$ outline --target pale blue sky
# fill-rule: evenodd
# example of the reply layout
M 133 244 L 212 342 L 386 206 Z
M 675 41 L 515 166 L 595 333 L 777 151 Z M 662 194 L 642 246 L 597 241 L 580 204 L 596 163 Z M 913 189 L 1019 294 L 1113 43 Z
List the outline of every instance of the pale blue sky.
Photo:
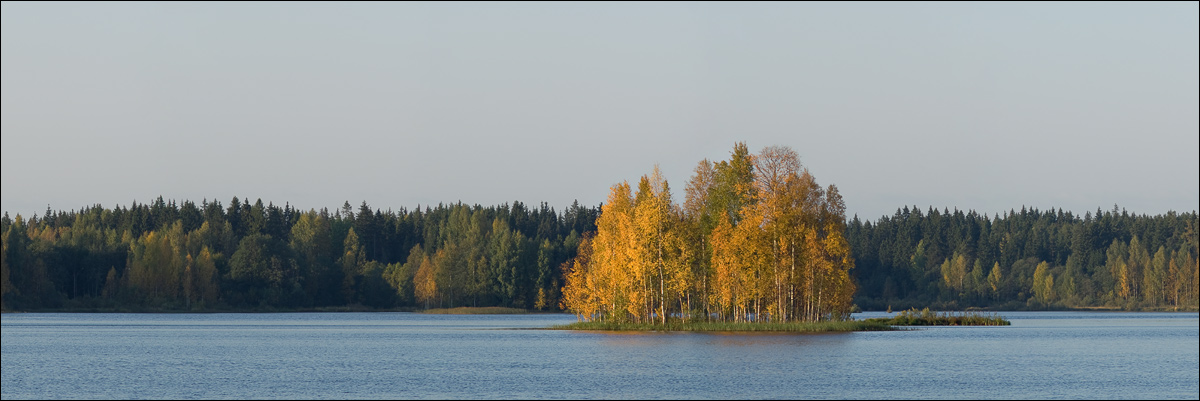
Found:
M 873 220 L 904 205 L 967 208 L 990 214 L 1028 206 L 1087 212 L 1119 205 L 1139 214 L 1197 210 L 1200 200 L 1198 3 L 305 3 L 2 3 L 2 207 L 11 214 L 129 204 L 132 200 L 260 198 L 305 209 L 367 203 L 383 209 L 458 201 L 489 206 L 518 200 L 534 206 L 544 200 L 559 210 L 576 199 L 588 206 L 603 202 L 612 183 L 636 179 L 659 164 L 679 200 L 698 160 L 727 158 L 734 141 L 746 141 L 753 152 L 773 144 L 792 146 L 821 184 L 838 184 L 850 213 Z

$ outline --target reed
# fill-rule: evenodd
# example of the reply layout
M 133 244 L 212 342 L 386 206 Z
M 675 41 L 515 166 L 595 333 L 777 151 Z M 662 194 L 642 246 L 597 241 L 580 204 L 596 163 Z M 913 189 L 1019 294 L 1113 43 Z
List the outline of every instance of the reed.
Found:
M 552 326 L 548 329 L 563 330 L 632 331 L 681 332 L 772 332 L 817 333 L 896 330 L 899 326 L 1006 326 L 1012 324 L 995 313 L 971 312 L 934 312 L 926 308 L 920 311 L 914 308 L 899 312 L 896 316 L 889 318 L 876 318 L 861 320 L 809 322 L 739 322 L 669 321 L 665 323 L 643 323 L 608 321 L 584 321 L 563 325 Z
M 895 330 L 892 326 L 884 322 L 851 320 L 851 321 L 813 322 L 790 322 L 784 323 L 762 322 L 692 322 L 638 323 L 603 321 L 589 321 L 549 327 L 550 329 L 563 330 L 631 331 L 688 332 L 773 332 L 818 333 L 867 331 L 882 331 Z
M 882 322 L 894 326 L 1008 326 L 1012 323 L 994 313 L 972 312 L 933 312 L 926 308 L 919 311 L 913 308 L 898 313 L 895 317 L 887 318 L 877 318 L 864 320 Z

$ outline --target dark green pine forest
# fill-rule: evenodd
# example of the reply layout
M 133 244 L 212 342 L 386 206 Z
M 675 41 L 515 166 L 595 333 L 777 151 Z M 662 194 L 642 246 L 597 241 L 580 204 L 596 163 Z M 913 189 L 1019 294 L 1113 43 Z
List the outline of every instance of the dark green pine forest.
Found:
M 3 217 L 3 305 L 6 310 L 148 310 L 177 311 L 241 310 L 358 310 L 406 307 L 504 306 L 546 310 L 556 308 L 562 281 L 560 265 L 573 257 L 582 234 L 593 230 L 599 209 L 573 204 L 561 214 L 544 204 L 534 209 L 519 202 L 487 208 L 457 204 L 392 211 L 372 210 L 365 201 L 356 210 L 347 202 L 340 210 L 305 211 L 233 198 L 226 208 L 219 201 L 175 204 L 159 198 L 155 202 L 108 209 L 98 206 L 65 212 L 48 211 L 40 218 Z M 434 292 L 418 300 L 416 283 Z
M 561 290 L 582 238 L 594 232 L 601 208 L 574 204 L 559 213 L 545 203 L 533 208 L 519 202 L 489 207 L 448 204 L 387 211 L 372 208 L 364 201 L 356 209 L 347 202 L 338 210 L 306 210 L 233 198 L 226 207 L 218 201 L 176 203 L 159 198 L 151 203 L 105 208 L 98 205 L 74 211 L 47 211 L 40 216 L 0 218 L 2 240 L 1 307 L 6 311 L 280 311 L 303 310 L 410 310 L 434 307 L 499 306 L 551 311 L 560 310 Z M 872 222 L 854 218 L 845 225 L 854 265 L 850 272 L 857 286 L 853 302 L 864 310 L 919 308 L 949 309 L 986 308 L 1001 310 L 1091 308 L 1135 310 L 1196 310 L 1200 293 L 1196 212 L 1147 216 L 1114 209 L 1077 216 L 1062 210 L 1023 209 L 989 217 L 971 211 L 906 208 Z
M 923 307 L 951 310 L 980 307 L 1002 310 L 1080 308 L 1112 308 L 1130 310 L 1197 310 L 1199 275 L 1197 261 L 1197 212 L 1151 216 L 1131 214 L 1115 206 L 1111 211 L 1086 212 L 1082 217 L 1063 210 L 1024 209 L 990 217 L 970 211 L 905 208 L 874 222 L 863 222 L 856 215 L 847 225 L 847 236 L 856 263 L 855 274 L 859 287 L 855 300 L 861 308 L 875 310 Z

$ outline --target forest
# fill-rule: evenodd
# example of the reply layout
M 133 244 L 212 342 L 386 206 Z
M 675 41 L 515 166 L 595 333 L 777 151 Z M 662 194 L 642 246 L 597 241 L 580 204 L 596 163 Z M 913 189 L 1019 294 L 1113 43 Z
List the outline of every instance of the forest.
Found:
M 1082 217 L 1063 210 L 1042 211 L 1025 208 L 990 217 L 972 211 L 904 208 L 873 222 L 863 222 L 856 216 L 847 224 L 847 234 L 856 263 L 855 276 L 860 287 L 854 302 L 864 309 L 927 307 L 952 311 L 975 307 L 1003 310 L 1032 309 L 1109 308 L 1132 310 L 1197 310 L 1200 279 L 1197 213 L 1169 213 L 1153 216 L 1132 214 L 1115 206 L 1109 211 L 1086 212 Z
M 503 306 L 544 310 L 556 308 L 562 281 L 560 265 L 573 257 L 582 233 L 591 232 L 600 208 L 573 204 L 560 214 L 545 204 L 532 209 L 519 202 L 491 207 L 455 204 L 395 211 L 372 210 L 364 200 L 356 212 L 347 201 L 340 210 L 300 211 L 291 207 L 232 199 L 226 208 L 217 201 L 167 203 L 160 197 L 155 202 L 108 209 L 98 205 L 77 211 L 47 213 L 29 219 L 2 217 L 2 304 L 5 310 L 113 310 L 146 311 L 278 310 L 318 310 L 322 308 L 383 309 L 405 307 Z
M 739 142 L 724 162 L 701 161 L 685 188 L 685 200 L 678 204 L 657 168 L 634 188 L 625 181 L 611 187 L 607 202 L 590 208 L 576 203 L 559 212 L 544 203 L 534 209 L 520 202 L 486 207 L 456 203 L 396 210 L 372 209 L 364 200 L 356 211 L 347 200 L 339 210 L 308 210 L 234 198 L 225 207 L 218 201 L 164 201 L 107 208 L 98 205 L 37 215 L 0 218 L 0 309 L 7 311 L 211 311 L 406 310 L 468 306 L 497 306 L 546 311 L 570 311 L 588 320 L 665 323 L 668 317 L 730 321 L 834 321 L 854 309 L 873 310 L 916 308 L 1018 310 L 1100 308 L 1131 310 L 1196 310 L 1200 304 L 1200 249 L 1197 212 L 1136 215 L 1116 207 L 1079 216 L 1067 211 L 1022 208 L 991 217 L 971 211 L 907 207 L 871 222 L 845 216 L 845 205 L 835 185 L 820 187 L 790 147 L 770 146 L 755 155 Z

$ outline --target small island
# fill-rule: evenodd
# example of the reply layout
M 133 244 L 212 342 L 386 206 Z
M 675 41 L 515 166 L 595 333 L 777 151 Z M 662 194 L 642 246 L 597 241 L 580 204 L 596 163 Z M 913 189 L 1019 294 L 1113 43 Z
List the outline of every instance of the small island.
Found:
M 675 204 L 666 181 L 657 166 L 634 186 L 626 182 L 613 185 L 596 221 L 596 231 L 581 238 L 575 258 L 564 269 L 561 307 L 579 317 L 579 322 L 554 328 L 576 330 L 742 332 L 793 332 L 808 333 L 894 330 L 898 326 L 935 325 L 1008 325 L 1001 317 L 973 312 L 956 314 L 909 310 L 887 319 L 851 319 L 856 284 L 850 272 L 855 266 L 846 234 L 845 204 L 836 186 L 822 187 L 800 163 L 798 154 L 787 146 L 771 146 L 752 156 L 744 143 L 738 142 L 727 161 L 701 161 L 688 185 L 684 205 Z
M 899 313 L 891 318 L 876 318 L 863 320 L 866 322 L 884 322 L 891 326 L 1008 326 L 1012 323 L 995 313 L 969 312 L 956 313 L 952 312 L 933 312 L 926 308 L 920 311 L 913 308 Z
M 617 331 L 703 332 L 778 332 L 801 333 L 824 333 L 870 331 L 892 331 L 904 326 L 1008 326 L 1012 323 L 994 313 L 968 312 L 934 312 L 926 308 L 919 311 L 916 308 L 900 312 L 891 318 L 875 318 L 859 320 L 804 322 L 764 322 L 668 321 L 664 323 L 641 323 L 610 321 L 582 321 L 570 324 L 553 326 L 549 329 L 566 330 Z

